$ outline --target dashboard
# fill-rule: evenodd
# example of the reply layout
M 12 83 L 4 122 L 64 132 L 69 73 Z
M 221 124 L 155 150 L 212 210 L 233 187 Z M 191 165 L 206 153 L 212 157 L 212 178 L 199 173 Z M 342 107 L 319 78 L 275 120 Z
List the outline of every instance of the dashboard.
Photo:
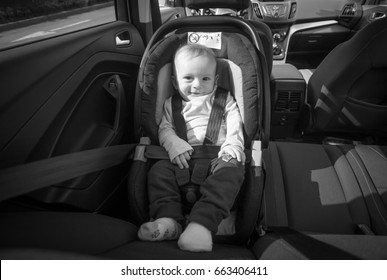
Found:
M 351 29 L 354 25 L 362 16 L 362 9 L 360 1 L 340 0 L 251 0 L 251 5 L 248 12 L 249 20 L 263 21 L 270 27 L 273 37 L 273 60 L 274 64 L 291 63 L 295 64 L 297 68 L 315 68 L 324 57 L 330 51 L 337 45 L 344 41 L 348 40 L 353 34 Z
M 185 16 L 220 15 L 237 16 L 252 21 L 261 21 L 268 25 L 272 33 L 273 39 L 273 64 L 291 63 L 298 68 L 316 68 L 329 52 L 339 44 L 349 39 L 359 30 L 363 28 L 371 22 L 387 15 L 387 0 L 250 0 L 250 7 L 246 10 L 221 9 L 217 8 L 193 10 L 178 6 L 161 8 L 162 22 Z

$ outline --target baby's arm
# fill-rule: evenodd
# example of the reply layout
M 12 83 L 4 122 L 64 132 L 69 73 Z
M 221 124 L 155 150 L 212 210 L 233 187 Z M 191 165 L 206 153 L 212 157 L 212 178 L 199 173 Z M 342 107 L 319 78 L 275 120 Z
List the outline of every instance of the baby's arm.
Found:
M 245 160 L 244 148 L 243 125 L 241 117 L 240 112 L 236 103 L 232 96 L 229 94 L 227 99 L 226 108 L 225 106 L 226 124 L 227 131 L 226 134 L 226 140 L 222 145 L 219 153 L 219 157 L 224 154 L 228 154 L 237 159 L 238 162 L 244 164 Z
M 192 153 L 193 151 L 191 150 L 186 152 L 185 152 L 175 157 L 172 161 L 173 164 L 177 164 L 178 165 L 180 169 L 189 168 L 189 166 L 188 162 L 191 158 Z
M 193 151 L 193 148 L 186 141 L 182 139 L 176 134 L 176 130 L 173 121 L 172 113 L 171 98 L 170 98 L 165 101 L 164 108 L 162 119 L 159 128 L 159 139 L 160 143 L 166 150 L 172 163 L 177 164 L 181 169 L 189 167 L 188 162 Z

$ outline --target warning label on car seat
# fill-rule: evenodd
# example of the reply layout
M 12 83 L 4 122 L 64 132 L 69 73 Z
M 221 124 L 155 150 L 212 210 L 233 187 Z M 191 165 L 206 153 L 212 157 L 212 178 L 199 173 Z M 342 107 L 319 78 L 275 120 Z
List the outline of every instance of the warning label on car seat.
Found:
M 200 44 L 205 46 L 209 48 L 217 49 L 221 49 L 221 32 L 189 32 L 188 35 L 188 43 L 191 44 Z

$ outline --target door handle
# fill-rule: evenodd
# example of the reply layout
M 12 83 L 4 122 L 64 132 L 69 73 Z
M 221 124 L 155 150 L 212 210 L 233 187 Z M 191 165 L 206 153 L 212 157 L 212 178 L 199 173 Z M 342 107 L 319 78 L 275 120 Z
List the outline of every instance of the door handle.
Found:
M 373 12 L 370 17 L 371 20 L 375 20 L 380 19 L 386 17 L 386 14 L 382 12 L 378 11 L 374 12 Z
M 118 133 L 119 130 L 121 125 L 121 120 L 125 119 L 126 107 L 126 102 L 125 91 L 121 80 L 118 74 L 116 74 L 112 76 L 105 82 L 104 87 L 107 92 L 116 100 L 116 104 L 114 120 L 112 126 L 114 133 Z
M 115 43 L 117 47 L 129 46 L 131 42 L 130 38 L 130 34 L 129 31 L 125 30 L 126 31 L 122 31 L 117 34 L 116 33 L 115 39 Z

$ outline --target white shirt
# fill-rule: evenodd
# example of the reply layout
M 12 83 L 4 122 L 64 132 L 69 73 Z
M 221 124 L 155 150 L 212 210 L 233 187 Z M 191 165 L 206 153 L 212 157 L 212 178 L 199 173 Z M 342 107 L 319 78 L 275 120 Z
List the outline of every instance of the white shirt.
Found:
M 188 143 L 184 140 L 177 136 L 173 120 L 171 97 L 166 100 L 164 104 L 164 109 L 162 119 L 159 128 L 159 140 L 161 145 L 165 148 L 169 155 L 171 161 L 177 156 L 187 151 L 193 150 L 192 146 L 202 145 L 204 140 L 211 111 L 214 99 L 215 89 L 212 93 L 202 96 L 192 96 L 190 101 L 182 101 L 182 113 L 186 126 Z M 216 145 L 221 146 L 219 156 L 225 147 L 231 145 L 241 153 L 243 153 L 244 147 L 243 126 L 239 110 L 235 101 L 229 92 L 228 94 L 224 114 L 222 121 L 218 139 Z

